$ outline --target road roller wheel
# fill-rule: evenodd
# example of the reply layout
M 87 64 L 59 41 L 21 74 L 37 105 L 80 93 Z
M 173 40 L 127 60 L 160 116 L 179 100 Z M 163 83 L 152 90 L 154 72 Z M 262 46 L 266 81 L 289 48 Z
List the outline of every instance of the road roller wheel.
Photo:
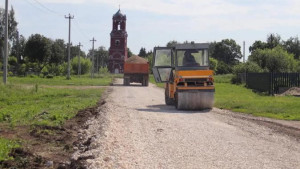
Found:
M 200 110 L 209 109 L 213 108 L 214 100 L 214 92 L 212 91 L 186 91 L 184 92 L 178 92 L 176 96 L 176 108 L 180 110 Z

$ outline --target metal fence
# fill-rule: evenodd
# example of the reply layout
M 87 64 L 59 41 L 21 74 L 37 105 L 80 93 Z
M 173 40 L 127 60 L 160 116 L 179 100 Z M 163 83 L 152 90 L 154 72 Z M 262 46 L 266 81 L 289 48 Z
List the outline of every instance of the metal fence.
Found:
M 260 92 L 267 92 L 272 95 L 275 94 L 279 93 L 281 89 L 287 89 L 293 87 L 300 87 L 300 73 L 246 73 L 246 83 L 247 87 L 256 90 Z

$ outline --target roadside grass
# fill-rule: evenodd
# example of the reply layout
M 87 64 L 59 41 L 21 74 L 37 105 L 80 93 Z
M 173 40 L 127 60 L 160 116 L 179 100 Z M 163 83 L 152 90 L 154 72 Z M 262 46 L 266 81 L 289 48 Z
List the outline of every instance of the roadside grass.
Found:
M 231 110 L 236 112 L 240 112 L 257 116 L 267 117 L 272 118 L 286 120 L 295 120 L 300 121 L 300 97 L 286 96 L 275 97 L 253 92 L 251 89 L 248 89 L 242 85 L 235 85 L 230 83 L 230 78 L 231 80 L 232 75 L 219 75 L 215 77 L 215 85 L 216 89 L 215 98 L 215 107 L 223 109 Z
M 113 78 L 122 77 L 124 76 L 122 75 L 102 74 L 95 74 L 94 78 L 92 79 L 89 75 L 75 76 L 71 76 L 71 80 L 67 80 L 66 77 L 62 76 L 58 76 L 51 78 L 44 78 L 36 76 L 20 77 L 9 77 L 8 79 L 8 83 L 11 84 L 29 84 L 48 85 L 52 86 L 59 85 L 64 85 L 83 86 L 107 86 L 111 83 Z
M 0 161 L 3 161 L 11 159 L 11 157 L 9 157 L 9 153 L 11 152 L 11 149 L 16 148 L 18 148 L 20 145 L 17 143 L 13 141 L 5 139 L 0 137 Z
M 69 119 L 73 117 L 79 109 L 83 109 L 90 106 L 96 105 L 96 103 L 99 99 L 104 89 L 88 89 L 80 90 L 68 89 L 46 88 L 37 88 L 36 86 L 29 88 L 25 88 L 20 85 L 7 85 L 9 86 L 0 85 L 0 123 L 6 123 L 13 127 L 17 125 L 40 125 L 57 126 L 63 124 L 64 121 Z
M 255 116 L 267 117 L 276 119 L 300 121 L 300 97 L 286 96 L 275 97 L 253 92 L 251 89 L 248 89 L 242 85 L 235 85 L 230 83 L 231 79 L 233 75 L 229 74 L 230 75 L 218 75 L 214 76 L 215 80 L 215 86 L 216 90 L 215 95 L 215 104 L 214 106 L 221 109 L 225 109 L 248 114 L 251 114 Z M 150 82 L 157 85 L 159 87 L 164 87 L 164 83 L 157 83 L 156 84 L 152 74 L 150 77 Z
M 156 83 L 156 82 L 153 75 L 150 75 L 149 78 L 149 82 L 154 84 L 159 87 L 164 88 L 165 87 L 165 83 Z
M 78 111 L 90 107 L 95 106 L 100 99 L 103 92 L 104 92 L 105 88 L 83 88 L 79 89 L 67 88 L 57 88 L 53 85 L 67 85 L 70 83 L 80 86 L 85 85 L 96 86 L 100 85 L 105 86 L 109 85 L 113 81 L 113 76 L 109 75 L 102 78 L 89 79 L 88 77 L 72 77 L 72 80 L 65 80 L 65 77 L 57 77 L 53 79 L 47 79 L 36 77 L 34 78 L 10 77 L 7 86 L 0 82 L 0 126 L 1 124 L 0 134 L 3 129 L 14 131 L 18 126 L 22 127 L 29 126 L 29 128 L 33 129 L 37 126 L 62 126 L 66 120 L 70 119 L 76 115 Z M 14 140 L 10 140 L 4 137 L 4 135 L 0 135 L 0 161 L 9 160 L 8 154 L 12 149 L 23 145 L 17 144 Z M 39 87 L 39 85 L 51 85 L 54 87 L 48 88 Z

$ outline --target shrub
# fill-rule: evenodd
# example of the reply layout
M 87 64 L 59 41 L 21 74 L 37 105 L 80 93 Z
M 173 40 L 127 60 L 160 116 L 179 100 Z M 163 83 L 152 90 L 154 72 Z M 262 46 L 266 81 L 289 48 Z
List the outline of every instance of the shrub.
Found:
M 109 74 L 109 71 L 107 67 L 101 67 L 99 70 L 100 74 Z
M 290 54 L 280 46 L 278 46 L 272 49 L 258 49 L 253 52 L 249 57 L 249 61 L 255 62 L 256 63 L 263 69 L 265 69 L 270 72 L 292 72 L 296 71 L 297 67 L 297 63 L 292 54 Z
M 16 66 L 17 64 L 17 58 L 13 56 L 10 56 L 8 59 L 8 64 L 12 66 Z
M 89 72 L 91 68 L 92 63 L 91 62 L 88 58 L 86 58 L 80 57 L 81 73 L 81 74 L 85 74 Z M 74 57 L 71 62 L 72 73 L 75 74 L 77 74 L 78 70 L 78 57 Z
M 217 70 L 217 74 L 228 74 L 232 73 L 232 66 L 227 64 L 222 61 L 219 61 L 218 64 Z
M 263 70 L 258 64 L 254 62 L 249 61 L 245 63 L 241 63 L 239 64 L 234 66 L 233 68 L 233 72 L 236 76 L 239 73 L 254 72 L 263 72 Z
M 214 70 L 212 71 L 217 72 L 218 64 L 218 60 L 217 60 L 213 58 L 209 58 L 210 65 L 209 65 L 211 70 Z

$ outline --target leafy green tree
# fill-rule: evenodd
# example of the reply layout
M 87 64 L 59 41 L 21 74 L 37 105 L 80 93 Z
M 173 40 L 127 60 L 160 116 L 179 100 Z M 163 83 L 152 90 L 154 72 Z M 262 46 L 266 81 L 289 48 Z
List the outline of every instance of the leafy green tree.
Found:
M 280 35 L 272 33 L 268 35 L 267 40 L 267 48 L 272 49 L 278 46 L 279 45 L 281 45 L 281 39 Z
M 66 49 L 66 45 L 63 39 L 58 39 L 54 41 L 51 45 L 51 55 L 49 59 L 49 63 L 52 64 L 58 65 L 63 63 L 64 62 L 66 57 L 65 53 Z
M 8 30 L 9 28 L 8 35 L 9 41 L 12 42 L 16 40 L 17 32 L 17 26 L 18 24 L 15 18 L 15 13 L 13 8 L 12 6 L 10 12 L 9 10 L 8 19 Z M 0 46 L 4 46 L 4 39 L 1 37 L 4 37 L 5 29 L 5 10 L 2 8 L 0 8 Z M 3 51 L 2 47 L 0 49 L 0 59 L 4 58 L 3 57 Z
M 220 42 L 214 42 L 210 44 L 210 51 L 211 57 L 212 57 L 226 64 L 230 65 L 234 65 L 238 63 L 239 63 L 239 59 L 243 58 L 242 57 L 241 51 L 241 47 L 232 39 L 225 39 Z
M 81 50 L 82 49 L 78 47 L 80 46 L 71 46 L 70 58 L 73 59 L 74 57 L 78 57 L 79 51 L 80 49 L 80 56 L 85 57 L 86 57 L 86 56 L 85 52 Z M 67 49 L 66 51 L 66 62 L 67 60 Z
M 146 50 L 143 46 L 140 50 L 139 54 L 137 55 L 144 58 L 145 58 L 147 54 Z
M 127 55 L 129 59 L 132 55 L 134 55 L 130 49 L 131 48 L 127 48 L 127 52 L 128 54 Z
M 24 58 L 25 54 L 24 54 L 26 42 L 26 38 L 22 35 L 21 34 L 15 42 L 14 40 L 11 50 L 11 56 L 16 56 L 18 60 L 19 65 L 20 64 L 22 59 Z
M 166 46 L 169 47 L 173 47 L 177 44 L 179 43 L 175 40 L 171 40 L 173 41 L 169 41 Z
M 34 34 L 36 35 L 31 35 L 28 40 L 25 47 L 25 54 L 28 59 L 29 62 L 33 62 L 37 63 L 40 70 L 48 63 L 50 59 L 52 54 L 51 49 L 52 44 L 50 39 L 47 38 L 39 34 Z
M 97 59 L 96 60 L 98 63 L 99 67 L 105 67 L 109 66 L 107 65 L 109 57 L 109 53 L 104 46 L 100 46 L 96 51 L 95 54 Z
M 267 43 L 265 42 L 260 41 L 256 41 L 252 44 L 253 45 L 249 47 L 249 50 L 251 53 L 257 49 L 266 49 L 267 47 Z
M 290 53 L 293 54 L 295 59 L 299 59 L 300 55 L 300 42 L 298 37 L 292 37 L 287 40 L 288 41 L 283 42 L 283 45 L 286 50 Z
M 291 72 L 296 71 L 297 66 L 297 62 L 294 59 L 292 54 L 290 54 L 280 46 L 278 46 L 272 49 L 259 49 L 254 51 L 249 57 L 249 61 L 257 63 L 261 68 L 266 70 L 270 72 Z

